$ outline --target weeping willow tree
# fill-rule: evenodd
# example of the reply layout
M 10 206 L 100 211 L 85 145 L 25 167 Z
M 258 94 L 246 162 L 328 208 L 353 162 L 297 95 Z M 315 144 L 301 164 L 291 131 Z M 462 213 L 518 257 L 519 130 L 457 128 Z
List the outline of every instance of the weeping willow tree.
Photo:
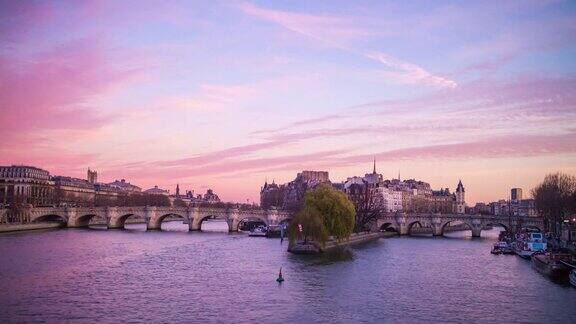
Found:
M 354 206 L 349 200 L 345 194 L 336 190 L 328 185 L 321 185 L 316 188 L 306 193 L 303 206 L 300 211 L 290 223 L 288 231 L 288 236 L 291 244 L 300 239 L 307 243 L 310 240 L 323 245 L 330 236 L 334 236 L 338 241 L 349 237 L 353 230 L 355 225 L 355 211 Z

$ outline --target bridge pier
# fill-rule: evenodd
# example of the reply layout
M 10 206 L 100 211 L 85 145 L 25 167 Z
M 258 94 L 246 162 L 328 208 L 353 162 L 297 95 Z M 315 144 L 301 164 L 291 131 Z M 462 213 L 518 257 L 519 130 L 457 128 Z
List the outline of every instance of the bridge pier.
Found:
M 443 236 L 443 225 L 441 217 L 441 215 L 435 215 L 432 220 L 432 226 L 433 236 Z
M 110 229 L 123 229 L 124 225 L 121 221 L 118 216 L 118 212 L 116 207 L 107 207 L 105 213 L 107 221 L 107 228 Z
M 235 208 L 228 211 L 227 220 L 227 221 L 229 228 L 229 232 L 237 232 L 238 230 L 239 225 L 240 221 L 239 216 L 238 209 Z
M 400 224 L 398 231 L 399 235 L 408 235 L 409 233 L 409 229 L 408 225 L 404 224 Z
M 161 230 L 161 221 L 157 219 L 156 207 L 150 207 L 148 206 L 144 208 L 144 214 L 147 221 L 147 229 L 148 231 L 152 231 Z
M 79 228 L 88 226 L 88 224 L 81 222 L 80 218 L 77 214 L 77 212 L 76 208 L 70 208 L 66 207 L 65 212 L 67 219 L 67 227 L 72 228 Z
M 472 237 L 481 237 L 481 229 L 479 228 L 473 228 L 472 231 Z
M 433 229 L 433 236 L 443 236 L 443 232 L 442 227 L 438 227 L 434 226 Z
M 199 209 L 198 207 L 192 207 L 187 210 L 187 214 L 189 221 L 188 226 L 189 224 L 189 231 L 200 231 L 200 224 L 201 219 Z

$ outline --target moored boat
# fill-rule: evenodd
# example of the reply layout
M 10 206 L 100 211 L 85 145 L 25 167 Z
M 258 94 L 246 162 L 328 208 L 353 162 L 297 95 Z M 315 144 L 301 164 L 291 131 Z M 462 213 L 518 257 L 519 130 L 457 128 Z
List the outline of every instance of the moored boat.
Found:
M 563 254 L 557 254 L 550 253 L 546 254 L 535 254 L 532 258 L 532 264 L 535 269 L 555 281 L 563 282 L 567 281 L 569 275 L 570 269 L 561 262 L 560 261 L 570 257 L 569 255 Z
M 257 226 L 250 231 L 249 236 L 254 237 L 265 237 L 267 232 L 267 228 L 265 226 L 261 225 L 259 226 Z
M 530 259 L 535 253 L 544 253 L 547 248 L 547 244 L 544 240 L 542 233 L 538 232 L 533 232 L 531 233 L 522 233 L 518 234 L 514 249 L 516 254 L 521 257 L 526 259 Z

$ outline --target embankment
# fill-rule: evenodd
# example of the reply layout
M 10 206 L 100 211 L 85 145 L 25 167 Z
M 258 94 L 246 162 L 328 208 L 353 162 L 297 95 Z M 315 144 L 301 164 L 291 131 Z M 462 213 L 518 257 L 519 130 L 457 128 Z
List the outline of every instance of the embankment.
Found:
M 322 246 L 314 242 L 297 242 L 289 246 L 288 251 L 297 254 L 313 254 L 325 252 L 339 248 L 363 243 L 385 237 L 395 236 L 398 233 L 390 232 L 364 232 L 362 233 L 354 233 L 347 239 L 341 241 L 331 238 Z
M 15 224 L 0 224 L 0 233 L 14 232 L 35 230 L 50 229 L 65 227 L 65 223 L 51 222 L 47 222 L 45 223 L 37 223 Z

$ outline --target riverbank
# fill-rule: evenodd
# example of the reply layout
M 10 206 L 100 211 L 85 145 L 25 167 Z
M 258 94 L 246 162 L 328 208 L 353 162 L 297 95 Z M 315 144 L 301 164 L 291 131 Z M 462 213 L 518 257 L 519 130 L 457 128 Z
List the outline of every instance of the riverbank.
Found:
M 35 223 L 13 224 L 0 224 L 0 233 L 18 232 L 25 231 L 30 231 L 52 229 L 66 228 L 66 224 L 59 222 L 45 222 L 41 223 Z M 136 218 L 132 219 L 127 219 L 125 224 L 146 224 L 147 222 L 145 219 Z M 106 220 L 96 219 L 90 222 L 89 226 L 107 226 Z M 164 221 L 178 221 L 183 219 L 176 217 L 169 217 Z
M 38 223 L 16 224 L 0 224 L 0 233 L 16 232 L 23 231 L 30 231 L 37 230 L 52 229 L 65 227 L 64 223 L 51 222 L 49 223 Z
M 313 242 L 304 243 L 302 242 L 297 242 L 288 248 L 288 252 L 296 254 L 314 254 L 326 252 L 336 249 L 354 245 L 364 243 L 381 238 L 395 236 L 398 234 L 394 232 L 365 232 L 361 233 L 353 233 L 348 239 L 339 241 L 331 237 L 323 246 Z

